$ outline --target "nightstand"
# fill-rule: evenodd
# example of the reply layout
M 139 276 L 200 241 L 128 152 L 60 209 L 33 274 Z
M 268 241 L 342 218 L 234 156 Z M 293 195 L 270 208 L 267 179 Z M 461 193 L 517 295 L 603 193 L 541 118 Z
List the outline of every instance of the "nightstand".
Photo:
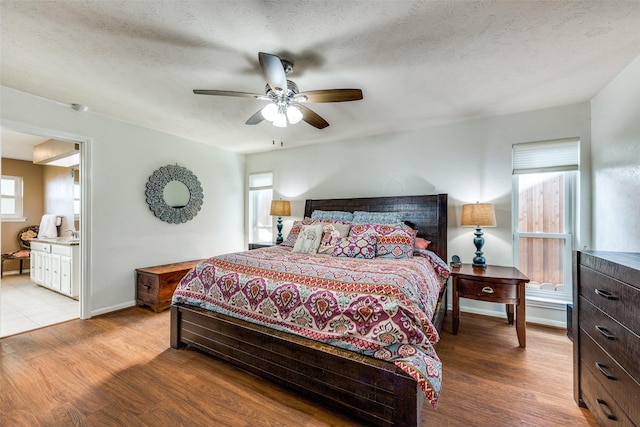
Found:
M 276 243 L 274 242 L 255 242 L 253 243 L 249 243 L 248 245 L 248 249 L 250 250 L 268 247 L 276 246 Z
M 516 268 L 490 265 L 485 268 L 476 268 L 469 264 L 464 264 L 451 270 L 453 297 L 453 334 L 456 335 L 459 327 L 459 297 L 482 301 L 506 304 L 506 313 L 509 324 L 514 324 L 514 305 L 516 313 L 516 329 L 520 347 L 526 347 L 525 285 L 530 280 Z

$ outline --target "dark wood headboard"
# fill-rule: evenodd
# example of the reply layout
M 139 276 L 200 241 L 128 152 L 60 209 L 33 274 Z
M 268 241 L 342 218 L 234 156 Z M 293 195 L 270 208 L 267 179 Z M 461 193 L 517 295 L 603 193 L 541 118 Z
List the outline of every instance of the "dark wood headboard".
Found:
M 397 212 L 403 213 L 403 219 L 411 223 L 413 227 L 418 230 L 418 237 L 422 237 L 432 242 L 428 249 L 436 253 L 442 260 L 447 261 L 447 205 L 448 197 L 446 193 L 436 195 L 383 197 L 306 200 L 304 216 L 309 218 L 314 210 L 342 211 Z

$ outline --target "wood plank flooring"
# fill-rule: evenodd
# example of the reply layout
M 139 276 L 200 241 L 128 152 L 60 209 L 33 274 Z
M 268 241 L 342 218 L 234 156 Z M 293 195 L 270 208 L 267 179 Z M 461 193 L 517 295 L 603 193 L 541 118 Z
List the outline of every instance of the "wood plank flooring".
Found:
M 0 340 L 0 425 L 12 426 L 357 426 L 362 425 L 344 414 L 334 412 L 315 402 L 303 399 L 200 352 L 188 349 L 176 350 L 169 348 L 169 311 L 157 314 L 148 309 L 136 307 L 86 320 L 76 320 Z M 572 345 L 562 330 L 527 325 L 527 349 L 519 349 L 514 328 L 500 319 L 462 313 L 459 334 L 451 335 L 451 314 L 446 318 L 441 340 L 436 349 L 444 364 L 444 386 L 438 410 L 434 410 L 426 403 L 423 409 L 423 426 L 597 426 L 589 411 L 576 407 L 572 397 Z

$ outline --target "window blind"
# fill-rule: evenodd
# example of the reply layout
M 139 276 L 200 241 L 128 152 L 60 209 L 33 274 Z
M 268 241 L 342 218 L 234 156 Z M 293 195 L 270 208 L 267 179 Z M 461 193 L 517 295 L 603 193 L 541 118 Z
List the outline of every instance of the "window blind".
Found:
M 579 170 L 579 138 L 567 138 L 563 139 L 514 144 L 512 147 L 513 163 L 513 175 L 523 174 L 561 171 L 566 171 Z

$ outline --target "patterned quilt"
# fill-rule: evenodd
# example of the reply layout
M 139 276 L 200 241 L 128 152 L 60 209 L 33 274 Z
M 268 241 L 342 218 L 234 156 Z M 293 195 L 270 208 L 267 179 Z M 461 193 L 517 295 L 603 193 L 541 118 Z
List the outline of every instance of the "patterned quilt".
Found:
M 173 302 L 196 306 L 291 333 L 394 363 L 417 381 L 432 405 L 436 407 L 441 385 L 442 366 L 433 346 L 440 338 L 430 320 L 433 316 L 439 293 L 449 274 L 446 264 L 431 252 L 417 250 L 414 257 L 401 259 L 375 258 L 370 260 L 334 257 L 327 255 L 293 253 L 289 247 L 280 246 L 218 256 L 208 259 L 195 267 L 182 279 L 173 295 Z

